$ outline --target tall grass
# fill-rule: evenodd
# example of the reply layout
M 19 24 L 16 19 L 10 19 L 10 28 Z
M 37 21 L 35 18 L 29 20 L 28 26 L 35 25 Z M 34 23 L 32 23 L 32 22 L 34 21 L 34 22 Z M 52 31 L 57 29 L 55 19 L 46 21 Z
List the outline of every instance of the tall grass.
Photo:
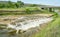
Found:
M 34 36 L 32 37 L 60 37 L 60 26 L 59 28 L 60 24 L 60 16 L 59 16 L 55 18 L 55 20 L 50 23 L 45 27 L 38 33 Z

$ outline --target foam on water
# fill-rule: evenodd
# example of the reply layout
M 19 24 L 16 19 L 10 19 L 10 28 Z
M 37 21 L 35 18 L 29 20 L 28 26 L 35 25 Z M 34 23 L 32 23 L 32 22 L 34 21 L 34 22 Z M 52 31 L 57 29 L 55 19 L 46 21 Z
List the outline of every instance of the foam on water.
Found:
M 10 24 L 8 24 L 8 28 L 11 28 L 17 30 L 16 34 L 17 33 L 18 33 L 19 30 L 25 31 L 31 28 L 33 28 L 39 26 L 44 23 L 48 23 L 46 22 L 54 20 L 51 18 L 41 18 L 43 19 L 38 18 L 36 19 L 30 20 L 26 20 L 22 22 L 16 23 L 16 25 Z M 20 20 L 26 18 L 24 17 L 20 17 L 22 18 L 17 18 Z

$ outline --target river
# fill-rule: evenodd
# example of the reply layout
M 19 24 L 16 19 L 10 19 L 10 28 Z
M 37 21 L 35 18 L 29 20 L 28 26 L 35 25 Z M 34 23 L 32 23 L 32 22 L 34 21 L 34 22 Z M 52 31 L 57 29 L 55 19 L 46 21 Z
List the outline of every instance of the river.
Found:
M 41 24 L 42 25 L 45 23 L 47 23 L 53 20 L 53 18 L 51 17 L 46 17 L 34 16 L 26 16 L 24 17 L 19 17 L 19 18 L 15 20 L 10 23 L 7 24 L 6 29 L 0 29 L 0 37 L 28 37 L 35 33 L 36 31 L 37 33 L 37 31 Z M 11 31 L 15 31 L 14 30 L 16 31 L 14 33 L 12 32 Z M 20 35 L 19 32 L 22 32 Z M 9 33 L 11 32 L 12 34 Z M 2 27 L 3 27 L 3 26 L 2 25 Z

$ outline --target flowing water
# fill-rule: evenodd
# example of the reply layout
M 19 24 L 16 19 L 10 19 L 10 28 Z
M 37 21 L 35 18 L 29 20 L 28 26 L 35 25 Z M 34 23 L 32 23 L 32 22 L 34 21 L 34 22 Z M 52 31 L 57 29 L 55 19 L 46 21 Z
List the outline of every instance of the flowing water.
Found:
M 0 29 L 0 37 L 26 37 L 30 36 L 34 33 L 36 32 L 37 28 L 35 27 L 40 27 L 40 25 L 41 25 L 48 22 L 52 21 L 54 19 L 52 17 L 46 18 L 48 17 L 35 16 L 23 16 L 25 17 L 20 17 L 10 23 L 8 23 L 5 29 Z M 12 31 L 14 31 L 15 29 L 14 35 Z M 22 32 L 20 35 L 19 32 Z M 13 34 L 8 33 L 11 32 Z M 4 27 L 3 25 L 2 27 Z M 24 33 L 23 34 L 23 32 L 24 32 Z

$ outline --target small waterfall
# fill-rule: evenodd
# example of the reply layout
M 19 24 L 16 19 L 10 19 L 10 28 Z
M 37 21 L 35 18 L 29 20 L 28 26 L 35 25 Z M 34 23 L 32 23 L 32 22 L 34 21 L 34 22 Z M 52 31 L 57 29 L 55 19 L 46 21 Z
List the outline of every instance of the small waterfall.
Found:
M 31 28 L 37 27 L 44 23 L 46 23 L 53 20 L 52 18 L 44 18 L 46 17 L 42 18 L 37 16 L 35 17 L 36 16 L 32 17 L 26 17 L 28 16 L 24 17 L 21 17 L 17 19 L 9 24 L 8 23 L 8 27 L 6 28 L 11 28 L 17 30 L 16 32 L 17 34 L 19 30 L 26 31 Z

